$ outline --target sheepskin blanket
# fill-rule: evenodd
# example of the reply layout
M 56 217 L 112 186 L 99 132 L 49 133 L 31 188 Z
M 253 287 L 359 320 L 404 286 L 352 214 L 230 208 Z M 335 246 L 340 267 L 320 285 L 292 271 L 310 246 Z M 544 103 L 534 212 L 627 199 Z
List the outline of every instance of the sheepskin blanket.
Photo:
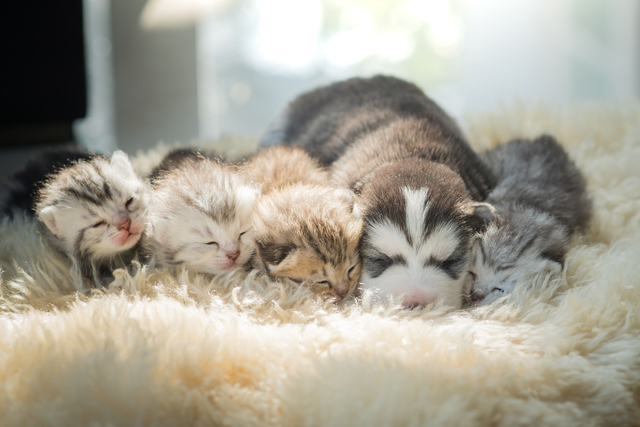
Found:
M 614 426 L 640 425 L 640 103 L 584 105 L 561 109 L 517 107 L 469 117 L 462 123 L 475 149 L 485 150 L 517 137 L 534 137 L 547 132 L 557 137 L 585 174 L 596 211 L 586 235 L 574 238 L 561 279 L 542 278 L 487 307 L 457 311 L 443 307 L 404 311 L 390 301 L 374 305 L 369 294 L 337 306 L 289 283 L 272 283 L 255 274 L 213 278 L 181 271 L 159 270 L 137 265 L 129 271 L 117 270 L 115 281 L 104 290 L 86 290 L 67 259 L 44 245 L 33 221 L 20 218 L 0 224 L 0 426 L 188 426 L 192 425 L 293 426 L 521 426 Z M 132 159 L 139 172 L 146 173 L 168 148 L 162 147 Z M 255 144 L 236 138 L 205 142 L 221 150 Z

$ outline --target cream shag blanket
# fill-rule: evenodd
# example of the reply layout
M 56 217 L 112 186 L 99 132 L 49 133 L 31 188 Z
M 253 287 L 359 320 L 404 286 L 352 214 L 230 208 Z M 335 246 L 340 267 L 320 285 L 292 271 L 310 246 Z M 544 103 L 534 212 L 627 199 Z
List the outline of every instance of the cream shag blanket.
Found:
M 521 426 L 640 425 L 640 103 L 583 105 L 560 109 L 518 107 L 470 117 L 463 124 L 475 149 L 485 150 L 516 137 L 534 137 L 546 132 L 556 136 L 584 172 L 596 211 L 586 236 L 575 238 L 566 263 L 564 278 L 553 281 L 543 278 L 490 307 L 459 311 L 445 309 L 403 311 L 392 305 L 372 305 L 366 294 L 360 302 L 337 306 L 287 284 L 269 283 L 257 276 L 217 278 L 160 270 L 138 269 L 131 275 L 121 270 L 107 291 L 77 292 L 82 285 L 66 259 L 43 245 L 33 222 L 20 219 L 0 225 L 0 426 L 180 426 L 199 425 L 286 426 Z M 164 147 L 137 156 L 133 162 L 142 174 L 168 149 Z M 238 143 L 237 137 L 212 142 L 219 149 Z

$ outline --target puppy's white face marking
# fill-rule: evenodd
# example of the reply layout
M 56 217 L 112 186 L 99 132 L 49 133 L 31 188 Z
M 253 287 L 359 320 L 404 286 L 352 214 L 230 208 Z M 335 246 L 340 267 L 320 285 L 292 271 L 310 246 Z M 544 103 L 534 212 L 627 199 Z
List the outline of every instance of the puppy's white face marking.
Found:
M 425 230 L 425 218 L 430 206 L 427 189 L 417 190 L 402 188 L 406 203 L 405 217 L 406 225 L 405 231 L 397 224 L 387 219 L 368 225 L 367 238 L 363 250 L 364 265 L 362 278 L 364 289 L 378 289 L 381 295 L 402 296 L 404 306 L 425 305 L 441 300 L 448 305 L 460 307 L 462 300 L 463 287 L 466 280 L 467 246 L 462 240 L 457 225 L 451 221 L 434 225 L 430 230 Z
M 424 188 L 416 190 L 406 187 L 401 188 L 405 198 L 406 220 L 406 226 L 410 236 L 414 242 L 417 242 L 423 238 L 425 230 L 424 230 L 426 213 L 429 206 L 428 193 L 428 189 Z

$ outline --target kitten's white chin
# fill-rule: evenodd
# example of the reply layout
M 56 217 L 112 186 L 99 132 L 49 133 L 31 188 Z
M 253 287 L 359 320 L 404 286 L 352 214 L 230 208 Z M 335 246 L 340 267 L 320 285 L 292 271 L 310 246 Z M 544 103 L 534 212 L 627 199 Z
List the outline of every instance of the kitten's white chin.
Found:
M 121 251 L 128 249 L 132 247 L 137 243 L 141 236 L 140 232 L 134 233 L 124 232 L 126 233 L 122 233 L 115 238 L 114 239 L 115 245 L 119 247 Z

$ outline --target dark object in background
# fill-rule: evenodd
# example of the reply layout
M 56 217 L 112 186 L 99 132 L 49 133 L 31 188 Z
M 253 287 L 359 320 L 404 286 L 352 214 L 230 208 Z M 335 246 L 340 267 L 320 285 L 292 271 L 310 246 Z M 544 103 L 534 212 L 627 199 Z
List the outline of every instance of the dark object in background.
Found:
M 179 167 L 186 161 L 195 161 L 209 157 L 202 153 L 201 150 L 194 148 L 179 148 L 171 151 L 166 155 L 158 166 L 154 168 L 148 177 L 152 182 L 160 178 L 168 172 Z
M 49 0 L 5 2 L 0 15 L 0 56 L 2 63 L 0 70 L 0 147 L 26 143 L 72 141 L 71 125 L 73 121 L 86 115 L 87 98 L 82 0 L 53 1 Z
M 33 208 L 38 191 L 46 181 L 47 177 L 60 169 L 80 160 L 93 158 L 95 154 L 72 148 L 64 148 L 53 151 L 44 151 L 29 159 L 23 167 L 15 171 L 9 178 L 5 186 L 0 192 L 0 215 L 12 216 L 17 211 L 22 211 L 31 216 L 35 215 Z

